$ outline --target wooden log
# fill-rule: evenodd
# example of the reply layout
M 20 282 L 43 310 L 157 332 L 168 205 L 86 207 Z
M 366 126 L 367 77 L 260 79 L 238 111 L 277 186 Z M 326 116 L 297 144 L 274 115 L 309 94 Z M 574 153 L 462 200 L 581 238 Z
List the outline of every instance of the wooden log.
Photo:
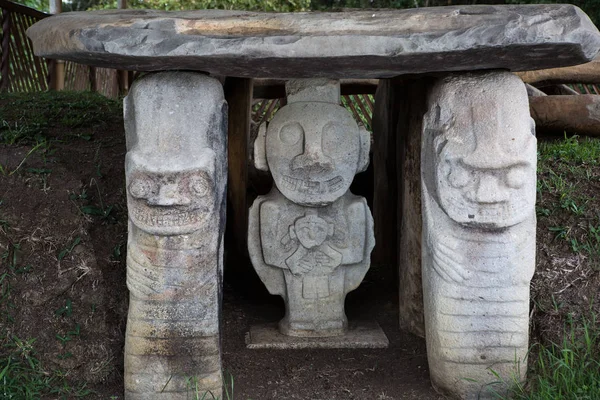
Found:
M 560 83 L 600 83 L 600 57 L 596 57 L 597 58 L 588 63 L 570 67 L 546 69 L 532 71 L 518 72 L 516 73 L 525 83 L 536 84 L 537 87 L 541 84 Z
M 569 96 L 560 95 L 556 96 L 534 97 L 530 98 L 530 111 L 532 116 L 536 123 L 536 128 L 542 132 L 561 132 L 566 131 L 574 133 L 593 136 L 600 137 L 600 95 L 585 95 Z
M 399 255 L 399 315 L 400 327 L 418 336 L 425 337 L 421 261 L 421 248 L 422 222 L 421 199 L 421 142 L 423 117 L 426 110 L 427 94 L 433 78 L 422 78 L 413 80 L 400 81 L 396 82 L 399 99 L 399 116 L 397 126 L 397 183 L 399 192 L 398 215 L 399 239 L 398 243 Z
M 376 244 L 372 254 L 372 262 L 376 264 L 397 265 L 397 236 L 396 215 L 397 211 L 396 160 L 396 129 L 399 111 L 397 94 L 394 87 L 389 79 L 380 80 L 376 93 L 372 124 L 374 144 L 372 148 L 373 164 L 373 213 Z
M 244 78 L 227 78 L 224 86 L 225 94 L 228 106 L 228 209 L 226 229 L 230 253 L 234 255 L 237 260 L 248 260 L 247 241 L 248 207 L 246 197 L 246 191 L 249 155 L 248 150 L 250 134 L 251 110 L 253 95 L 253 84 L 252 79 Z M 249 269 L 249 262 L 237 262 L 227 264 L 236 270 L 243 267 Z

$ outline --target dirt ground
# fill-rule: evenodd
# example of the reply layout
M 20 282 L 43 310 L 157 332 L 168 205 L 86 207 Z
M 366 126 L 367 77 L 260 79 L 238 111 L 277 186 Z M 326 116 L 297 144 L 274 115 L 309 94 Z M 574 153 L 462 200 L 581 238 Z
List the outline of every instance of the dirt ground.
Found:
M 37 338 L 33 345 L 38 359 L 47 371 L 61 370 L 71 382 L 84 382 L 96 393 L 86 398 L 111 399 L 122 398 L 123 349 L 128 297 L 125 281 L 125 262 L 127 222 L 123 167 L 125 148 L 122 118 L 111 109 L 106 109 L 106 118 L 98 124 L 67 129 L 59 126 L 48 126 L 44 134 L 53 143 L 27 156 L 34 144 L 0 145 L 0 162 L 5 172 L 0 178 L 0 274 L 5 273 L 2 289 L 0 324 L 8 334 L 1 337 L 16 337 L 22 340 Z M 441 399 L 430 386 L 424 340 L 398 330 L 397 288 L 393 268 L 373 265 L 360 288 L 347 297 L 347 308 L 349 319 L 376 319 L 390 340 L 389 349 L 332 350 L 247 350 L 243 340 L 251 325 L 279 320 L 283 315 L 282 299 L 267 295 L 247 263 L 248 277 L 228 278 L 225 284 L 223 310 L 223 360 L 226 379 L 233 378 L 234 399 Z M 600 278 L 598 272 L 588 268 L 561 243 L 557 243 L 543 218 L 538 223 L 538 266 L 533 285 L 533 317 L 532 340 L 557 340 L 567 315 L 590 307 L 598 293 Z M 560 301 L 560 309 L 551 305 Z

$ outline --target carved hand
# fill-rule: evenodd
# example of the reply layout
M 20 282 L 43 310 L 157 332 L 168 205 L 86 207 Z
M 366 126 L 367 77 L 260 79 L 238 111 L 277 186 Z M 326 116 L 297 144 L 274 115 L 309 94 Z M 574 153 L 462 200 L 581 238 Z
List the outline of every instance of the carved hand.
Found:
M 309 260 L 302 259 L 298 261 L 299 262 L 289 264 L 289 267 L 291 271 L 294 275 L 303 275 L 311 271 L 314 267 L 314 263 L 313 263 Z
M 470 278 L 469 271 L 465 269 L 465 261 L 460 248 L 460 244 L 455 237 L 433 235 L 429 238 L 433 261 L 432 265 L 435 271 L 445 280 L 460 283 Z

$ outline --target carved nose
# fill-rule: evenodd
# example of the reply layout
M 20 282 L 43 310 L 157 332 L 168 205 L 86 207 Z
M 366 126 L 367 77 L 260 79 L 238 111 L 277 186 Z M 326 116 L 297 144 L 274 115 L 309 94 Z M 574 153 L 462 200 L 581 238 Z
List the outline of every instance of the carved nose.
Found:
M 148 199 L 148 204 L 155 206 L 168 206 L 189 205 L 191 202 L 190 198 L 180 193 L 179 193 L 177 184 L 169 184 L 165 185 L 161 185 L 158 194 Z
M 477 185 L 475 200 L 480 203 L 495 203 L 500 202 L 507 201 L 509 195 L 503 185 L 500 185 L 497 177 L 488 173 L 487 175 L 480 178 L 478 186 Z
M 334 167 L 331 159 L 323 153 L 320 146 L 314 146 L 306 145 L 303 153 L 297 156 L 292 160 L 292 164 L 291 166 L 292 170 L 306 171 L 308 173 L 312 173 L 329 172 Z

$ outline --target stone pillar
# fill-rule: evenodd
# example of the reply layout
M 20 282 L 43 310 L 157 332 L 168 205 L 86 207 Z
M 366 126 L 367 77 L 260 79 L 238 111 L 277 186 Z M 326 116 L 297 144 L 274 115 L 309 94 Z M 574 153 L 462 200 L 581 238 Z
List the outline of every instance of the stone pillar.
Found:
M 430 374 L 434 387 L 439 391 L 460 399 L 478 399 L 495 398 L 491 392 L 503 393 L 512 382 L 524 380 L 528 347 L 529 285 L 535 266 L 536 139 L 533 121 L 530 117 L 526 90 L 519 78 L 506 71 L 449 76 L 440 80 L 430 92 L 427 113 L 424 118 L 422 144 L 423 256 L 423 281 L 426 336 Z
M 220 399 L 222 388 L 219 323 L 222 283 L 223 238 L 225 211 L 227 107 L 221 85 L 217 80 L 198 73 L 184 72 L 163 72 L 149 75 L 135 82 L 124 101 L 127 144 L 126 177 L 129 224 L 127 260 L 127 284 L 130 291 L 130 298 L 125 347 L 125 399 L 185 399 L 198 388 L 201 397 L 206 391 Z
M 270 293 L 284 297 L 286 309 L 285 317 L 279 324 L 279 331 L 285 335 L 299 337 L 326 337 L 344 335 L 348 327 L 344 306 L 346 294 L 358 287 L 370 265 L 370 255 L 374 245 L 373 220 L 365 199 L 349 193 L 349 188 L 355 174 L 366 169 L 369 159 L 370 134 L 355 122 L 350 113 L 340 105 L 340 82 L 321 79 L 289 81 L 286 86 L 288 104 L 278 111 L 268 126 L 262 126 L 253 148 L 256 168 L 271 171 L 275 185 L 269 194 L 257 198 L 250 210 L 248 239 L 250 256 L 255 269 Z

